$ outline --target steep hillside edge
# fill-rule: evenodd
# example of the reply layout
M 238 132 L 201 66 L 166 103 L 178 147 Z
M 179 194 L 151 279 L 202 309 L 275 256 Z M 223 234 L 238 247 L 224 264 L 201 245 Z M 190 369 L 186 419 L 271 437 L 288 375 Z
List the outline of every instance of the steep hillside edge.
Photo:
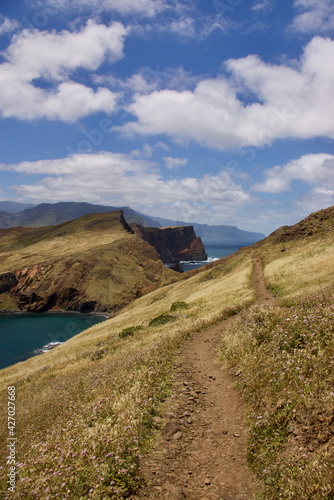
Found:
M 196 236 L 193 226 L 157 228 L 152 228 L 144 227 L 140 225 L 135 225 L 135 231 L 141 235 L 143 239 L 153 246 L 159 254 L 163 262 L 168 263 L 183 261 L 198 260 L 202 261 L 207 259 L 207 255 L 205 252 L 205 248 L 200 237 Z
M 91 214 L 70 222 L 55 226 L 34 229 L 30 228 L 17 228 L 1 230 L 0 247 L 0 309 L 6 309 L 9 295 L 18 309 L 36 312 L 42 312 L 50 310 L 67 310 L 85 312 L 115 312 L 132 300 L 162 285 L 179 279 L 177 273 L 169 270 L 164 266 L 156 250 L 139 235 L 134 233 L 125 220 L 122 211 L 103 214 Z

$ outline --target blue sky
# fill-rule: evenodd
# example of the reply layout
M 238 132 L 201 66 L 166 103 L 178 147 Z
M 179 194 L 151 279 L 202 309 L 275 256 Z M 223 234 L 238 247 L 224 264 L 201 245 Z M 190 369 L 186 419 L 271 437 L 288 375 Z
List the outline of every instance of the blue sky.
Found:
M 117 206 L 126 205 L 149 215 L 202 223 L 235 225 L 242 229 L 269 233 L 282 225 L 293 224 L 314 211 L 334 204 L 334 4 L 332 0 L 166 0 L 2 0 L 0 12 L 0 199 L 33 203 L 67 201 L 80 201 Z

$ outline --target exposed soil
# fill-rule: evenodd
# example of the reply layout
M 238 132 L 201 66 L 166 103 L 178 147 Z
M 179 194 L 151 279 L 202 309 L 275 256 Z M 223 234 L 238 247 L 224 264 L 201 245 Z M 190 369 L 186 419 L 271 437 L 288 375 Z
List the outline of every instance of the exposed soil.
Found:
M 195 333 L 183 344 L 178 361 L 175 365 L 175 393 L 165 406 L 166 410 L 162 418 L 154 417 L 159 436 L 152 452 L 142 460 L 141 471 L 147 484 L 133 499 L 165 499 L 176 500 L 180 499 L 199 500 L 244 500 L 253 498 L 258 488 L 256 480 L 246 462 L 247 432 L 243 403 L 233 384 L 241 373 L 225 369 L 217 361 L 217 351 L 223 331 L 229 323 L 236 319 L 233 317 L 205 330 Z M 255 267 L 252 279 L 252 285 L 257 293 L 257 303 L 274 303 L 275 298 L 265 287 L 260 260 L 254 258 Z

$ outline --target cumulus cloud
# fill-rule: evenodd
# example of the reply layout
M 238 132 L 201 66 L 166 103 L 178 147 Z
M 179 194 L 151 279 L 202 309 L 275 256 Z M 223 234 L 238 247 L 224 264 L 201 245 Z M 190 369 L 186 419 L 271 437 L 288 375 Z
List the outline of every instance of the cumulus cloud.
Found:
M 282 166 L 278 166 L 265 170 L 264 174 L 267 179 L 262 183 L 258 183 L 253 186 L 253 190 L 271 193 L 281 193 L 290 189 L 291 182 L 294 180 L 302 181 L 313 186 L 312 190 L 313 194 L 326 193 L 331 197 L 334 192 L 334 155 L 321 153 L 319 154 L 311 154 L 305 155 Z
M 334 29 L 334 5 L 332 0 L 295 0 L 294 5 L 301 13 L 296 16 L 290 28 L 295 31 L 303 33 L 332 33 Z
M 188 163 L 188 159 L 186 158 L 165 157 L 163 157 L 163 158 L 163 159 L 165 162 L 167 168 L 172 169 L 179 168 L 180 166 L 184 166 Z
M 92 154 L 75 154 L 65 158 L 7 165 L 0 165 L 0 170 L 11 171 L 41 176 L 35 183 L 16 186 L 18 196 L 37 202 L 67 200 L 82 201 L 123 206 L 128 205 L 135 209 L 148 213 L 158 213 L 169 217 L 184 218 L 186 212 L 192 208 L 197 214 L 202 213 L 203 221 L 207 220 L 208 210 L 212 211 L 211 219 L 221 219 L 221 214 L 232 213 L 237 210 L 249 200 L 249 196 L 240 185 L 236 184 L 229 172 L 223 170 L 216 175 L 205 175 L 199 178 L 191 177 L 163 180 L 156 163 L 143 159 L 137 159 L 129 155 L 106 152 Z
M 271 144 L 274 140 L 287 138 L 306 139 L 320 136 L 334 138 L 334 123 L 332 119 L 334 112 L 333 90 L 334 84 L 334 41 L 316 36 L 305 48 L 298 67 L 290 67 L 286 65 L 274 65 L 266 63 L 256 56 L 252 55 L 239 59 L 228 60 L 226 64 L 229 75 L 200 81 L 193 90 L 178 91 L 171 89 L 156 90 L 146 95 L 136 95 L 128 110 L 138 119 L 124 125 L 120 130 L 126 134 L 165 134 L 179 141 L 194 141 L 203 145 L 223 150 L 253 145 L 260 146 Z M 248 102 L 251 95 L 252 101 Z
M 13 38 L 11 43 L 3 54 L 6 61 L 0 65 L 0 109 L 4 117 L 14 117 L 31 120 L 37 118 L 57 119 L 71 122 L 87 114 L 103 110 L 108 113 L 112 112 L 115 108 L 116 94 L 105 88 L 99 87 L 95 89 L 76 82 L 70 79 L 73 72 L 79 69 L 94 71 L 106 60 L 113 62 L 122 58 L 124 41 L 127 31 L 121 23 L 115 23 L 109 26 L 99 25 L 89 20 L 86 26 L 77 32 L 71 32 L 64 30 L 58 33 L 54 32 L 24 30 Z

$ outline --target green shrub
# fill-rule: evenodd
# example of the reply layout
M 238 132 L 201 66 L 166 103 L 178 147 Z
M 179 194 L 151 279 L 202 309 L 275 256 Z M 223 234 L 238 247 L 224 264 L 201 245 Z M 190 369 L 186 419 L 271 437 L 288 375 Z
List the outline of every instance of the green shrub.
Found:
M 170 311 L 173 312 L 179 309 L 188 309 L 189 307 L 189 305 L 185 302 L 181 301 L 183 302 L 174 302 L 171 306 Z
M 124 338 L 128 336 L 133 336 L 134 332 L 137 331 L 141 330 L 144 327 L 140 326 L 134 326 L 123 329 L 119 334 L 119 337 L 122 338 Z
M 160 326 L 164 325 L 168 323 L 176 320 L 176 318 L 166 313 L 163 313 L 150 321 L 149 326 L 157 327 Z

